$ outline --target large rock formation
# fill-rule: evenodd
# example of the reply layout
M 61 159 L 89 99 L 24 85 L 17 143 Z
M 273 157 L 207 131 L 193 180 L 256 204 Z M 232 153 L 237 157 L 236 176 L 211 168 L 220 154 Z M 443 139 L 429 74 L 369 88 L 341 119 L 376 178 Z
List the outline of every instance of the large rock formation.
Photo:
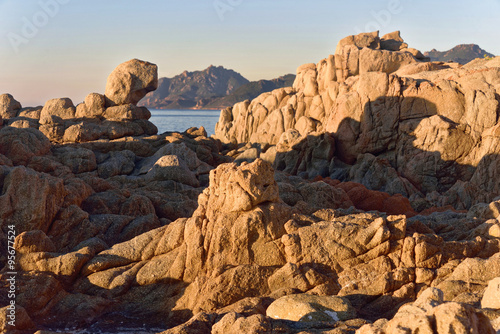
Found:
M 113 140 L 130 136 L 153 135 L 157 133 L 157 127 L 147 120 L 152 116 L 147 108 L 137 107 L 137 103 L 149 92 L 157 88 L 158 80 L 157 65 L 135 59 L 119 65 L 110 75 L 107 82 L 105 95 L 94 93 L 89 94 L 82 103 L 75 106 L 69 98 L 58 98 L 47 101 L 43 107 L 29 108 L 24 108 L 8 94 L 0 95 L 0 116 L 7 126 L 21 128 L 33 128 L 38 129 L 53 142 L 64 143 L 75 143 L 95 141 L 101 139 Z
M 484 288 L 492 290 L 494 278 L 500 275 L 500 238 L 489 235 L 485 220 L 469 220 L 464 213 L 445 213 L 423 217 L 388 216 L 349 209 L 319 208 L 309 214 L 300 213 L 297 206 L 291 207 L 279 200 L 279 187 L 270 164 L 259 159 L 250 164 L 224 164 L 210 172 L 210 186 L 199 196 L 197 209 L 190 218 L 182 218 L 156 229 L 143 223 L 121 223 L 108 214 L 91 215 L 79 229 L 84 229 L 80 244 L 64 238 L 63 225 L 71 222 L 74 215 L 82 215 L 76 205 L 63 209 L 51 228 L 27 227 L 17 238 L 20 295 L 18 302 L 26 311 L 33 323 L 54 328 L 73 326 L 84 328 L 93 322 L 96 329 L 110 322 L 132 327 L 147 320 L 148 327 L 166 328 L 178 325 L 165 333 L 217 332 L 234 331 L 245 323 L 251 324 L 243 333 L 257 333 L 257 328 L 280 328 L 284 333 L 310 332 L 308 328 L 326 330 L 335 328 L 347 333 L 383 316 L 392 318 L 400 306 L 425 293 L 427 287 L 436 287 L 443 291 L 440 302 L 449 302 L 427 312 L 445 325 L 477 323 L 479 330 L 491 330 L 489 319 L 499 315 L 496 311 L 484 315 L 479 309 L 481 300 L 487 300 L 497 292 L 492 291 L 483 296 Z M 137 210 L 127 215 L 136 216 L 153 212 L 140 196 L 132 195 L 120 210 Z M 394 319 L 381 325 L 385 330 L 400 323 L 401 308 Z M 32 301 L 54 300 L 42 309 Z M 150 230 L 130 239 L 134 231 L 143 231 Z M 130 230 L 127 237 L 116 229 Z M 106 229 L 94 234 L 103 223 Z M 112 244 L 123 235 L 124 242 Z M 170 147 L 165 153 L 173 153 L 176 148 Z M 296 325 L 286 320 L 301 320 Z M 101 210 L 97 203 L 90 207 Z M 440 318 L 441 311 L 449 318 Z M 467 313 L 467 322 L 460 317 Z M 115 230 L 113 240 L 110 230 Z
M 379 38 L 377 32 L 348 37 L 340 41 L 334 54 L 316 64 L 307 64 L 299 67 L 293 87 L 276 90 L 222 111 L 216 130 L 216 137 L 225 143 L 245 143 L 258 148 L 254 155 L 272 162 L 277 169 L 310 178 L 330 176 L 345 181 L 361 182 L 369 188 L 410 197 L 415 209 L 436 206 L 452 205 L 457 209 L 468 209 L 476 203 L 490 202 L 500 194 L 498 168 L 498 142 L 496 134 L 500 109 L 500 58 L 477 60 L 464 66 L 454 63 L 429 62 L 417 51 L 408 47 L 397 32 Z M 248 157 L 249 153 L 240 148 L 241 157 Z
M 498 70 L 496 60 L 436 71 L 420 71 L 447 64 L 419 63 L 397 32 L 380 38 L 375 33 L 349 37 L 339 43 L 338 53 L 320 66 L 303 65 L 294 88 L 278 90 L 257 99 L 264 104 L 245 103 L 222 113 L 218 129 L 230 143 L 207 137 L 204 129 L 193 128 L 183 133 L 125 136 L 120 129 L 148 122 L 149 112 L 130 103 L 107 107 L 104 95 L 92 94 L 76 109 L 68 99 L 50 100 L 43 109 L 23 109 L 9 96 L 3 96 L 6 125 L 0 129 L 0 247 L 7 250 L 10 232 L 15 229 L 16 329 L 3 320 L 10 314 L 8 296 L 0 297 L 0 331 L 19 334 L 39 329 L 113 332 L 120 328 L 169 333 L 341 333 L 454 332 L 492 333 L 500 329 L 500 312 L 497 300 L 500 271 L 500 199 L 488 200 L 499 187 L 496 174 L 497 119 L 490 114 L 498 108 Z M 63 140 L 75 120 L 80 120 L 79 130 L 115 124 L 95 139 L 92 132 L 82 132 L 91 139 L 79 142 Z M 39 116 L 48 121 L 38 129 L 10 127 Z M 11 267 L 0 268 L 0 284 L 3 290 L 11 288 Z M 434 203 L 459 205 L 470 211 L 446 210 L 452 207 L 428 207 Z M 466 164 L 468 158 L 482 161 L 476 166 Z M 1 264 L 8 264 L 6 252 L 0 254 Z M 325 86 L 338 92 L 329 99 Z M 332 67 L 337 57 L 345 67 Z M 468 89 L 475 91 L 474 96 L 460 94 Z M 234 132 L 242 123 L 244 131 Z

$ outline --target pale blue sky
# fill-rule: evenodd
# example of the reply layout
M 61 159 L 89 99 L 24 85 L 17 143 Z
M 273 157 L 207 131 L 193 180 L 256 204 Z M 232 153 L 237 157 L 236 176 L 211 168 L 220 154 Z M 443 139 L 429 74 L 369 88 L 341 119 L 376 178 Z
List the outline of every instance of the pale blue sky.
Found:
M 408 0 L 366 0 L 346 1 L 324 0 L 153 0 L 0 0 L 0 93 L 9 92 L 25 106 L 41 104 L 52 97 L 70 97 L 77 104 L 90 92 L 103 93 L 107 77 L 118 64 L 134 57 L 156 63 L 161 76 L 173 76 L 185 70 L 201 70 L 212 64 L 234 69 L 250 80 L 269 79 L 294 71 L 302 63 L 317 62 L 333 53 L 340 38 L 363 31 L 380 29 L 381 35 L 398 29 L 410 46 L 425 51 L 432 49 L 445 50 L 462 43 L 475 43 L 490 52 L 500 55 L 500 37 L 498 31 L 498 22 L 500 15 L 500 0 L 456 0 L 452 1 Z

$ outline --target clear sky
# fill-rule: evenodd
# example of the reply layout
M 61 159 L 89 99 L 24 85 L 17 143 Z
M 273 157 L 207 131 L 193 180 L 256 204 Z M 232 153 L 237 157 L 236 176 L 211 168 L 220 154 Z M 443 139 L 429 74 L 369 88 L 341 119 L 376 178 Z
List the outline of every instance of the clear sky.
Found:
M 0 0 L 0 93 L 10 93 L 25 106 L 41 105 L 50 98 L 71 97 L 76 105 L 90 92 L 103 93 L 108 74 L 119 64 L 135 57 L 158 64 L 160 76 L 172 77 L 186 70 L 201 70 L 211 65 L 220 65 L 235 70 L 250 80 L 269 79 L 288 73 L 294 73 L 299 65 L 321 60 L 334 52 L 337 42 L 345 36 L 365 31 L 380 30 L 381 35 L 396 30 L 401 30 L 402 36 L 409 45 L 425 52 L 433 48 L 444 51 L 458 44 L 475 43 L 487 51 L 500 55 L 500 36 L 498 32 L 500 13 L 500 0 L 441 0 L 363 0 L 347 1 L 325 0 L 92 0 Z

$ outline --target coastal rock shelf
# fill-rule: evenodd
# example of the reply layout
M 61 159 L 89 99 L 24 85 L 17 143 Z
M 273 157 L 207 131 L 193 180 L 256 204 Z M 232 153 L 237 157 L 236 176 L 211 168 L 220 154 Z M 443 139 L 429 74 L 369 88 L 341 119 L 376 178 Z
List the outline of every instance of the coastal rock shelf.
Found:
M 11 333 L 51 333 L 63 331 L 98 333 L 141 332 L 171 334 L 292 333 L 382 334 L 401 333 L 498 333 L 500 326 L 500 184 L 497 177 L 500 76 L 500 58 L 474 61 L 466 65 L 428 61 L 421 53 L 408 47 L 397 31 L 380 38 L 376 32 L 347 37 L 340 42 L 335 54 L 318 63 L 300 66 L 294 86 L 267 93 L 223 111 L 214 136 L 208 137 L 204 128 L 192 128 L 183 133 L 157 134 L 148 110 L 135 104 L 158 85 L 156 65 L 134 59 L 121 65 L 109 76 L 105 94 L 92 93 L 75 108 L 70 99 L 53 99 L 40 108 L 24 108 L 9 94 L 0 95 L 0 247 L 7 250 L 9 229 L 15 231 L 16 264 L 9 268 L 6 252 L 1 252 L 0 286 L 9 290 L 13 270 L 16 288 L 16 327 L 10 326 L 5 319 L 10 311 L 6 293 L 0 297 L 0 331 Z

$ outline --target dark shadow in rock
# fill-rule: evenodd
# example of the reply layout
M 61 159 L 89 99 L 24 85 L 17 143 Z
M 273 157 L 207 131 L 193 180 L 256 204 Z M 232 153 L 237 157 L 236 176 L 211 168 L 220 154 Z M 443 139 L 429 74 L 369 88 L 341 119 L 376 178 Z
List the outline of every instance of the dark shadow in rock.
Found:
M 489 202 L 500 194 L 500 184 L 499 180 L 500 160 L 498 154 L 485 154 L 476 166 L 460 162 L 481 144 L 481 138 L 475 140 L 465 125 L 454 122 L 445 116 L 439 115 L 436 106 L 431 102 L 421 98 L 405 97 L 401 103 L 401 98 L 381 96 L 374 101 L 366 103 L 359 120 L 347 117 L 328 127 L 335 130 L 331 133 L 311 133 L 305 137 L 301 137 L 297 130 L 289 130 L 283 134 L 276 148 L 277 152 L 273 162 L 276 170 L 310 179 L 327 176 L 342 181 L 353 181 L 365 185 L 368 189 L 387 192 L 391 195 L 398 194 L 408 197 L 427 199 L 427 207 L 451 205 L 458 210 L 468 209 L 477 202 Z M 333 115 L 328 122 L 335 123 L 335 119 Z
M 92 332 L 101 332 L 118 333 L 120 328 L 129 330 L 133 329 L 156 332 L 174 327 L 190 319 L 193 315 L 192 310 L 173 310 L 178 299 L 182 297 L 188 284 L 177 279 L 167 278 L 158 281 L 153 284 L 139 285 L 135 281 L 135 276 L 129 276 L 127 282 L 123 282 L 110 289 L 99 286 L 92 275 L 80 277 L 75 283 L 74 277 L 57 276 L 50 272 L 39 271 L 33 276 L 33 272 L 27 273 L 20 272 L 17 277 L 18 293 L 17 304 L 24 307 L 39 328 L 50 330 L 84 330 Z M 118 263 L 127 263 L 131 260 L 117 257 L 114 261 Z M 132 262 L 130 265 L 118 266 L 113 269 L 130 268 L 138 264 Z M 110 278 L 104 275 L 102 283 Z M 122 279 L 119 274 L 114 279 Z

